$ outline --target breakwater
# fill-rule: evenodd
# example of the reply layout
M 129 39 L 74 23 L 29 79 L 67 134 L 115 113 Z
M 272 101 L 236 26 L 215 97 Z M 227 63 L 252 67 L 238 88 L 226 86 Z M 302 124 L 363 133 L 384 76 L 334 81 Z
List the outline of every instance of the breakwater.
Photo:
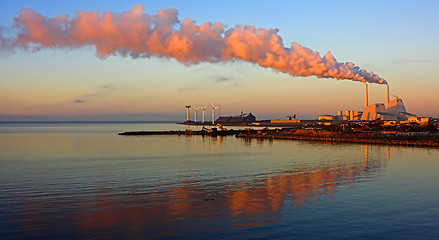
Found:
M 293 132 L 285 132 L 279 129 L 273 130 L 268 129 L 262 130 L 253 130 L 249 129 L 241 130 L 224 130 L 218 131 L 210 129 L 209 130 L 191 131 L 192 130 L 180 131 L 136 131 L 119 133 L 119 135 L 128 136 L 166 135 L 192 135 L 213 136 L 211 137 L 234 135 L 238 138 L 250 138 L 273 139 L 277 139 L 311 141 L 327 142 L 348 143 L 375 144 L 408 146 L 421 147 L 439 147 L 439 134 L 435 133 L 419 132 L 390 133 L 372 132 L 350 133 L 331 131 L 301 130 L 293 130 Z
M 330 142 L 347 143 L 375 144 L 394 145 L 425 147 L 439 147 L 439 137 L 437 134 L 431 135 L 384 135 L 379 133 L 355 134 L 330 134 L 330 136 L 308 135 L 298 135 L 290 133 L 274 132 L 242 132 L 236 135 L 237 138 L 251 138 L 274 139 L 299 140 L 310 141 Z
M 184 131 L 178 130 L 180 131 L 139 131 L 123 132 L 118 134 L 118 135 L 129 136 L 135 136 L 156 135 L 193 135 L 214 136 L 221 136 L 234 135 L 238 134 L 241 130 L 223 130 L 219 131 L 213 130 L 206 130 L 194 131 L 188 130 Z

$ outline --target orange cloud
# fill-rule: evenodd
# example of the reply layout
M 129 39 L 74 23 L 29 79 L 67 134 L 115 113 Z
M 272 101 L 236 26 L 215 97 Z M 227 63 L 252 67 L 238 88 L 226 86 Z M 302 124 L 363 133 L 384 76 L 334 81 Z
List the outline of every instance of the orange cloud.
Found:
M 351 79 L 355 81 L 386 84 L 386 81 L 377 75 L 360 68 L 351 63 L 338 63 L 329 51 L 323 58 L 319 53 L 295 43 L 288 48 L 284 47 L 281 37 L 277 34 L 279 29 L 268 29 L 256 28 L 250 25 L 240 25 L 227 29 L 220 23 L 206 23 L 199 25 L 189 18 L 185 19 L 180 23 L 177 10 L 173 9 L 160 10 L 154 15 L 145 14 L 143 5 L 138 5 L 125 12 L 119 13 L 104 12 L 101 14 L 97 11 L 77 11 L 75 17 L 60 16 L 49 18 L 43 16 L 31 9 L 22 9 L 15 21 L 20 30 L 17 39 L 13 45 L 28 48 L 35 45 L 50 48 L 74 48 L 90 45 L 96 47 L 97 55 L 102 58 L 111 55 L 129 55 L 134 58 L 155 56 L 162 58 L 174 58 L 180 62 L 187 65 L 203 62 L 219 62 L 243 60 L 295 76 L 316 76 L 320 78 Z

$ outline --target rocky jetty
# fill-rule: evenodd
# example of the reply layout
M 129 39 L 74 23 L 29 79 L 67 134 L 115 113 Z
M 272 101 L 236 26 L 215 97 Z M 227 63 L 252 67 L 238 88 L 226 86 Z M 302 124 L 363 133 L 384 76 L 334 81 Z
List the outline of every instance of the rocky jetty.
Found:
M 313 141 L 327 142 L 350 143 L 373 144 L 398 145 L 408 146 L 431 147 L 439 147 L 439 134 L 435 133 L 423 132 L 390 133 L 372 132 L 354 133 L 332 132 L 330 131 L 302 130 L 291 131 L 293 132 L 269 131 L 247 132 L 243 131 L 235 136 L 239 138 L 252 138 L 275 139 L 300 140 Z

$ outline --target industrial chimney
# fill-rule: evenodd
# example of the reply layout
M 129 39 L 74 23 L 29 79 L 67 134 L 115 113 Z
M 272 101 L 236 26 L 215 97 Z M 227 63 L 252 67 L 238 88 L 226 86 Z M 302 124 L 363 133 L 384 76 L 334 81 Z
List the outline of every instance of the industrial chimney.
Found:
M 369 85 L 365 84 L 365 107 L 369 106 L 368 105 L 368 86 Z
M 389 108 L 389 104 L 390 100 L 389 95 L 389 85 L 387 85 L 387 101 L 386 99 L 387 103 L 386 104 L 387 108 Z

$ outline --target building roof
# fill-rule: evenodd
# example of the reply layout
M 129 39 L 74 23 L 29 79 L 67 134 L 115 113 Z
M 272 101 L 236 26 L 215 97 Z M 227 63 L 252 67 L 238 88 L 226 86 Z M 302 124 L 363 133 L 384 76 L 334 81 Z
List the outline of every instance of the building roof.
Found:
M 223 116 L 219 117 L 216 121 L 221 122 L 235 123 L 250 122 L 254 122 L 256 119 L 256 117 L 250 113 L 251 114 L 246 115 L 228 116 Z

